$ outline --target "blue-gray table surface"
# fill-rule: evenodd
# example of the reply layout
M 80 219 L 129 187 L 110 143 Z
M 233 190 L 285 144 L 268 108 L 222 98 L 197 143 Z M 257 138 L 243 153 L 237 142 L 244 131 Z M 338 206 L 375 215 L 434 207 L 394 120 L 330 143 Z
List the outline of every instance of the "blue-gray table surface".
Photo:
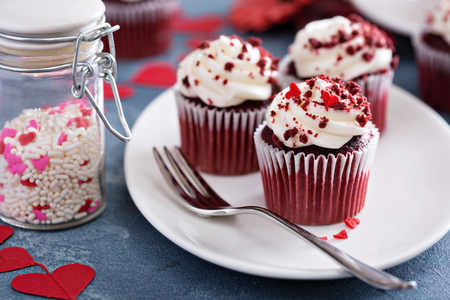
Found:
M 51 271 L 65 264 L 79 263 L 91 266 L 96 272 L 94 279 L 77 299 L 446 299 L 450 298 L 450 235 L 448 234 L 420 255 L 386 271 L 401 278 L 417 280 L 418 289 L 406 291 L 384 291 L 371 287 L 355 278 L 317 281 L 272 279 L 249 275 L 226 269 L 203 260 L 180 248 L 157 231 L 143 216 L 135 206 L 126 186 L 123 165 L 125 144 L 106 132 L 106 143 L 107 209 L 100 217 L 82 226 L 66 230 L 50 232 L 32 231 L 15 228 L 14 234 L 2 244 L 1 248 L 17 246 L 27 249 L 37 262 L 42 263 Z M 394 78 L 395 84 L 418 96 L 417 84 L 418 77 L 414 54 L 409 38 L 397 35 L 397 52 L 402 57 Z M 158 56 L 137 60 L 119 60 L 118 82 L 125 82 L 143 63 L 155 60 L 166 60 L 176 65 L 180 54 L 189 51 L 185 45 L 186 35 L 176 33 L 170 50 Z M 164 90 L 135 86 L 136 92 L 134 98 L 122 102 L 127 122 L 132 126 L 143 109 Z M 281 58 L 286 52 L 287 46 L 292 42 L 295 32 L 293 28 L 282 28 L 259 34 L 268 50 Z M 38 266 L 0 274 L 0 299 L 37 299 L 41 298 L 20 293 L 12 289 L 11 282 L 18 274 L 41 272 Z M 186 0 L 181 2 L 186 14 L 191 16 L 207 13 L 227 13 L 229 1 Z M 113 102 L 106 102 L 107 116 L 114 127 L 121 128 Z M 234 33 L 232 27 L 226 27 L 221 33 L 229 34 Z M 446 120 L 450 122 L 450 115 L 441 113 Z

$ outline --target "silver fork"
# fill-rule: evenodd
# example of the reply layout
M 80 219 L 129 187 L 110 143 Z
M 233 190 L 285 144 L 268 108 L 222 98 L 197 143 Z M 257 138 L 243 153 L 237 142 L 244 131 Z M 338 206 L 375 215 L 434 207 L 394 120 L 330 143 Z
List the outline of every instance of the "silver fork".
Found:
M 154 155 L 160 170 L 168 184 L 177 196 L 176 198 L 180 204 L 200 216 L 228 216 L 240 214 L 253 214 L 262 216 L 292 233 L 303 238 L 330 256 L 340 264 L 346 271 L 365 282 L 375 287 L 386 290 L 403 290 L 413 288 L 417 285 L 415 281 L 404 281 L 381 270 L 369 266 L 354 258 L 299 226 L 262 207 L 254 206 L 234 207 L 229 204 L 218 195 L 214 191 L 192 165 L 188 161 L 181 152 L 179 148 L 175 147 L 175 155 L 177 159 L 174 158 L 169 150 L 164 146 L 165 153 L 172 168 L 172 172 L 167 166 L 156 148 L 153 148 Z

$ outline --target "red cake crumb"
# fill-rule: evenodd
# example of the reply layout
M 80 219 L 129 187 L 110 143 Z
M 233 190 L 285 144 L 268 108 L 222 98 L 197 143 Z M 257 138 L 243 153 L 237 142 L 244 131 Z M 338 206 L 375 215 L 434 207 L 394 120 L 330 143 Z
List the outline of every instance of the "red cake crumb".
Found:
M 231 71 L 234 66 L 235 65 L 231 62 L 227 62 L 224 67 L 225 70 L 231 72 Z

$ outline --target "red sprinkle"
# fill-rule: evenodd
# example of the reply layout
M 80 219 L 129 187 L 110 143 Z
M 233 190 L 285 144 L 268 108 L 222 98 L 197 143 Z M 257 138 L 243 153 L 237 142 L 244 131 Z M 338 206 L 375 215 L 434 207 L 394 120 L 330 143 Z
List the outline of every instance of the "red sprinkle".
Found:
M 349 218 L 345 220 L 344 219 L 345 224 L 350 228 L 353 229 L 358 225 L 360 224 L 360 219 L 358 218 Z
M 86 203 L 82 206 L 80 208 L 78 211 L 78 213 L 84 212 L 87 211 L 87 210 L 90 206 L 92 202 L 92 200 L 90 199 L 88 199 L 84 202 Z
M 331 96 L 328 91 L 323 90 L 322 93 L 322 97 L 324 101 L 325 106 L 327 107 L 331 107 L 337 103 L 339 102 L 339 97 L 334 95 L 335 96 Z
M 324 237 L 318 237 L 324 241 L 327 241 L 328 239 L 326 236 Z
M 38 185 L 34 182 L 30 182 L 29 180 L 23 181 L 25 180 L 20 180 L 20 182 L 22 185 L 34 187 L 35 186 L 36 186 Z
M 0 154 L 4 154 L 3 153 L 6 147 L 3 141 L 1 141 L 0 144 Z
M 27 134 L 21 134 L 18 139 L 21 145 L 23 146 L 27 145 L 35 139 L 36 135 L 34 132 L 30 132 Z
M 348 235 L 345 229 L 343 230 L 337 234 L 333 235 L 334 238 L 341 239 L 347 239 L 348 237 Z

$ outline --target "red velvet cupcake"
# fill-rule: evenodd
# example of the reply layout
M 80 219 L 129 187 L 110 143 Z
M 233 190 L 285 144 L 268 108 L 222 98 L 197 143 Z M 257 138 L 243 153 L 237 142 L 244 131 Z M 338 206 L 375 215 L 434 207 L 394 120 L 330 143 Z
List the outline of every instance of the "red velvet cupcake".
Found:
M 293 222 L 306 225 L 323 225 L 341 222 L 359 213 L 364 206 L 370 171 L 379 137 L 378 129 L 370 122 L 370 109 L 366 98 L 360 92 L 360 87 L 354 82 L 343 83 L 340 79 L 326 77 L 322 75 L 300 83 L 291 83 L 290 87 L 277 94 L 267 111 L 266 122 L 259 126 L 254 135 L 267 207 L 271 210 Z
M 106 8 L 106 21 L 112 25 L 119 25 L 121 29 L 114 33 L 114 39 L 116 50 L 116 56 L 119 58 L 137 58 L 151 56 L 162 52 L 168 49 L 171 43 L 172 37 L 172 25 L 174 17 L 179 5 L 177 0 L 103 0 Z M 107 44 L 107 38 L 102 40 Z
M 341 16 L 311 22 L 304 28 L 297 32 L 294 42 L 289 48 L 289 52 L 280 64 L 279 84 L 284 88 L 292 82 L 306 79 L 323 74 L 333 77 L 338 77 L 345 81 L 354 81 L 361 86 L 361 93 L 365 95 L 371 105 L 373 123 L 379 128 L 380 132 L 384 131 L 387 112 L 389 91 L 392 81 L 395 69 L 398 63 L 398 56 L 393 56 L 394 48 L 392 40 L 385 32 L 356 15 L 353 14 L 346 18 Z
M 413 37 L 413 43 L 415 50 L 417 63 L 419 68 L 419 85 L 421 98 L 431 106 L 441 111 L 450 112 L 450 101 L 448 96 L 450 92 L 450 21 L 449 17 L 450 11 L 450 1 L 444 1 L 432 11 L 428 19 L 428 23 L 426 29 Z
M 236 36 L 226 36 L 222 35 L 217 40 L 204 42 L 181 62 L 177 74 L 177 83 L 175 91 L 179 117 L 181 138 L 181 150 L 195 166 L 204 172 L 223 175 L 236 175 L 250 173 L 258 170 L 258 165 L 255 147 L 253 143 L 253 133 L 257 126 L 264 120 L 267 107 L 273 94 L 278 92 L 274 79 L 276 75 L 277 60 L 272 58 L 271 54 L 261 47 L 261 40 L 254 38 L 249 38 L 246 42 Z

